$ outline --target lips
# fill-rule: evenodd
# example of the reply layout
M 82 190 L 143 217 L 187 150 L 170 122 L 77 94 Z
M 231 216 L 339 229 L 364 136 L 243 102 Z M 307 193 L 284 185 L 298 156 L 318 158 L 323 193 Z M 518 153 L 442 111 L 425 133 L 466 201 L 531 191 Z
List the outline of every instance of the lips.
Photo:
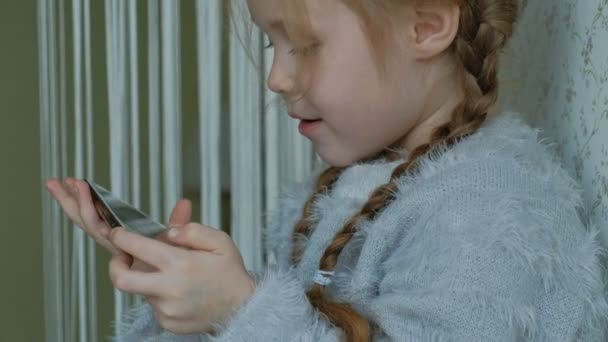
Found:
M 303 135 L 308 137 L 312 136 L 317 129 L 321 126 L 321 121 L 323 120 L 318 119 L 316 120 L 301 120 L 301 121 L 298 127 L 299 132 Z
M 320 120 L 321 119 L 315 118 L 307 118 L 298 114 L 291 112 L 289 112 L 288 115 L 293 118 L 299 120 L 305 121 L 308 122 L 312 122 Z
M 299 132 L 303 135 L 308 137 L 312 136 L 314 132 L 318 129 L 321 124 L 322 119 L 314 118 L 306 118 L 297 114 L 293 112 L 289 112 L 288 115 L 291 117 L 300 121 L 298 128 Z

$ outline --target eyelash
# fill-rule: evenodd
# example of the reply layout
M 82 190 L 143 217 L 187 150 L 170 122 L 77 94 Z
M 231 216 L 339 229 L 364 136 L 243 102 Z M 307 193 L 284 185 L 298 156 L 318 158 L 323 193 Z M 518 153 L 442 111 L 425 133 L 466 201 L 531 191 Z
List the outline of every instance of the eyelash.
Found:
M 311 50 L 317 47 L 318 45 L 319 44 L 314 44 L 309 48 L 305 48 L 300 50 L 295 48 L 291 49 L 289 52 L 289 54 L 294 55 L 301 52 L 301 50 Z M 268 49 L 274 47 L 272 41 L 269 41 L 268 45 L 265 46 L 264 49 Z

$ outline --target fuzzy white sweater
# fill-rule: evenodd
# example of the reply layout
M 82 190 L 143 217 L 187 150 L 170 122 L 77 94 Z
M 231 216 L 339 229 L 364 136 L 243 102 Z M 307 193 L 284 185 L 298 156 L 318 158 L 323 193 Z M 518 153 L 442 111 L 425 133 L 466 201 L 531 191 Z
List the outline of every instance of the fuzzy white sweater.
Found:
M 352 303 L 374 326 L 373 341 L 577 341 L 595 342 L 608 341 L 608 308 L 605 273 L 600 261 L 607 255 L 598 240 L 598 228 L 582 221 L 578 209 L 582 207 L 581 189 L 562 167 L 550 145 L 515 112 L 505 112 L 488 120 L 480 130 L 451 148 L 424 158 L 418 174 L 401 177 L 395 200 L 372 221 L 359 222 L 357 232 L 340 255 L 331 284 L 325 288 L 334 300 Z M 325 194 L 315 202 L 315 215 L 318 223 L 309 239 L 302 239 L 305 249 L 301 262 L 295 266 L 290 262 L 293 229 L 311 192 L 319 170 L 308 180 L 283 193 L 280 206 L 265 233 L 265 242 L 270 261 L 263 273 L 254 275 L 258 286 L 254 294 L 228 321 L 218 325 L 218 335 L 176 335 L 161 328 L 147 303 L 131 309 L 126 315 L 121 341 L 338 341 L 341 331 L 310 305 L 304 293 L 312 284 L 322 254 L 333 237 L 351 215 L 364 204 L 372 190 L 388 181 L 392 170 L 400 163 L 381 160 L 353 164 L 340 176 L 332 192 Z

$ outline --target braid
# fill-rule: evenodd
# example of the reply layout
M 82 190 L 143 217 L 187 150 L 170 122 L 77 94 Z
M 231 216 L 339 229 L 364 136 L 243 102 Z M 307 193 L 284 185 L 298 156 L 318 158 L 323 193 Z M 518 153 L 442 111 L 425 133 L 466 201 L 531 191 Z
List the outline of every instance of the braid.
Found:
M 465 99 L 455 108 L 450 121 L 436 128 L 431 135 L 430 141 L 414 149 L 409 155 L 408 160 L 395 168 L 388 183 L 375 189 L 361 209 L 350 218 L 325 251 L 320 261 L 319 269 L 329 271 L 335 268 L 338 257 L 356 231 L 356 224 L 361 220 L 372 220 L 395 199 L 393 195 L 398 190 L 396 180 L 406 175 L 417 172 L 419 160 L 436 148 L 442 146 L 451 146 L 463 138 L 475 132 L 485 121 L 491 106 L 496 102 L 498 93 L 497 69 L 500 51 L 512 33 L 512 29 L 518 10 L 517 1 L 466 0 L 461 6 L 461 13 L 459 31 L 452 45 L 456 57 L 461 63 Z M 314 283 L 307 293 L 310 302 L 332 322 L 343 330 L 348 341 L 369 341 L 371 328 L 370 323 L 347 303 L 335 303 L 330 301 L 325 294 L 324 286 Z M 310 235 L 312 223 L 306 219 L 311 215 L 312 203 L 318 193 L 332 186 L 344 169 L 330 167 L 319 178 L 316 192 L 305 205 L 302 218 L 295 228 L 295 234 Z M 293 261 L 299 261 L 301 251 L 294 248 Z
M 345 168 L 334 167 L 330 167 L 321 174 L 317 180 L 314 193 L 307 201 L 304 206 L 301 218 L 294 228 L 292 260 L 295 265 L 300 261 L 302 250 L 298 236 L 308 237 L 312 229 L 312 225 L 316 222 L 312 222 L 308 218 L 312 216 L 313 205 L 319 194 L 331 191 L 331 188 L 342 172 Z

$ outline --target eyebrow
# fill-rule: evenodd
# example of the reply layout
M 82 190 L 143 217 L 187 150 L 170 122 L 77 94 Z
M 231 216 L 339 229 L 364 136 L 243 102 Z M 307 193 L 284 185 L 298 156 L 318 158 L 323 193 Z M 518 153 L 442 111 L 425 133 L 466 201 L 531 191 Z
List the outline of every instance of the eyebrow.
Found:
M 269 27 L 271 29 L 285 30 L 284 29 L 284 24 L 282 20 L 283 19 L 278 18 L 280 19 L 275 19 L 270 22 Z M 261 26 L 257 23 L 257 22 L 252 15 L 250 17 L 251 21 L 259 27 Z

